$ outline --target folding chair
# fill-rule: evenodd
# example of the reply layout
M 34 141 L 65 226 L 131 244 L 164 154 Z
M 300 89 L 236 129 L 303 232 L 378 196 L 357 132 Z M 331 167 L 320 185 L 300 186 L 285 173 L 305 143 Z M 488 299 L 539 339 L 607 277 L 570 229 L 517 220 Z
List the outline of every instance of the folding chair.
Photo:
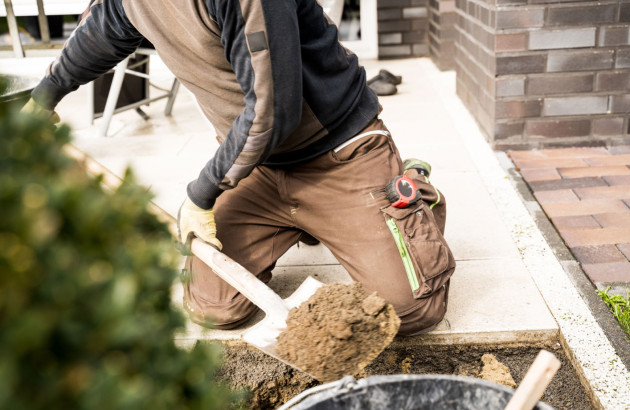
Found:
M 170 115 L 180 85 L 179 81 L 175 78 L 170 89 L 164 89 L 151 84 L 155 88 L 159 89 L 162 93 L 152 98 L 147 95 L 147 97 L 133 103 L 117 108 L 117 104 L 122 88 L 125 75 L 131 75 L 144 78 L 148 81 L 151 77 L 147 74 L 133 69 L 148 63 L 151 55 L 157 55 L 156 51 L 151 48 L 138 48 L 133 55 L 128 57 L 117 65 L 113 71 L 113 76 L 103 113 L 96 113 L 94 107 L 94 86 L 91 82 L 89 90 L 89 100 L 92 105 L 91 114 L 92 112 L 92 122 L 97 118 L 102 117 L 103 119 L 99 129 L 98 135 L 102 137 L 106 136 L 113 116 L 114 114 L 131 109 L 135 109 L 144 119 L 148 118 L 140 108 L 142 106 L 166 98 L 168 99 L 164 112 L 165 115 Z M 139 55 L 146 56 L 130 66 L 130 60 Z

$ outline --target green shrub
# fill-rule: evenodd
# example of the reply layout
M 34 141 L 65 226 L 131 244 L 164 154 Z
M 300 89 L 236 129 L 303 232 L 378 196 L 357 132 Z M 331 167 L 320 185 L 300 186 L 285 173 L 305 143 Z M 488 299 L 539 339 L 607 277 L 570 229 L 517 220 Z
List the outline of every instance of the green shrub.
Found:
M 184 316 L 171 307 L 170 288 L 177 275 L 178 258 L 166 226 L 146 210 L 152 195 L 135 183 L 129 173 L 120 188 L 112 192 L 102 188 L 98 178 L 91 178 L 60 150 L 69 140 L 69 129 L 65 126 L 55 129 L 43 119 L 12 112 L 0 119 L 0 409 L 225 409 L 238 395 L 217 384 L 214 378 L 221 359 L 219 348 L 205 344 L 188 351 L 178 349 L 174 343 L 174 332 L 185 324 Z

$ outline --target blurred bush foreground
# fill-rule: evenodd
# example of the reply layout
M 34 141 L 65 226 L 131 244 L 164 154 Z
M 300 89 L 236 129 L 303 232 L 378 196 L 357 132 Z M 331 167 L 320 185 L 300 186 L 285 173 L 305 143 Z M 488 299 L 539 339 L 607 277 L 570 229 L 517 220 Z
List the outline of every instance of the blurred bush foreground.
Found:
M 218 348 L 205 344 L 188 351 L 178 349 L 174 344 L 174 331 L 184 325 L 184 317 L 171 306 L 170 288 L 178 273 L 176 249 L 166 227 L 146 210 L 151 196 L 127 175 L 121 187 L 113 192 L 103 190 L 97 178 L 88 177 L 82 169 L 62 153 L 61 147 L 70 140 L 67 126 L 56 129 L 44 119 L 11 111 L 0 115 L 0 409 L 7 409 L 197 409 L 225 409 L 237 396 L 213 381 L 221 357 Z

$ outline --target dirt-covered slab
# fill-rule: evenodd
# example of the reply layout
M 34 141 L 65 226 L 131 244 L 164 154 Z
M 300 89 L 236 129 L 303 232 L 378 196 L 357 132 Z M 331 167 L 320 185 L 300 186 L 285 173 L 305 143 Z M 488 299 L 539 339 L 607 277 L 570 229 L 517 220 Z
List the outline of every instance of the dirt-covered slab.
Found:
M 338 380 L 344 376 L 357 374 L 377 357 L 392 341 L 398 330 L 400 322 L 392 306 L 375 293 L 368 295 L 360 283 L 346 284 L 338 283 L 324 286 L 317 290 L 314 295 L 298 307 L 291 310 L 287 319 L 287 328 L 278 338 L 277 352 L 289 362 L 293 363 L 322 382 Z

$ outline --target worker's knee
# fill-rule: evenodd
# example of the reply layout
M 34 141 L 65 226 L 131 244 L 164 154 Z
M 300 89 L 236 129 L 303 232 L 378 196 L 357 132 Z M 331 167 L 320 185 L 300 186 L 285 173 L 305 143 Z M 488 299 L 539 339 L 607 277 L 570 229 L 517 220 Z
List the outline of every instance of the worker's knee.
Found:
M 259 310 L 256 306 L 236 290 L 220 278 L 200 259 L 193 255 L 186 258 L 184 273 L 182 277 L 184 294 L 183 299 L 183 306 L 192 321 L 203 326 L 219 329 L 229 329 L 237 327 L 251 318 Z M 259 279 L 265 282 L 269 281 L 272 273 L 268 270 L 259 274 Z
M 447 309 L 449 282 L 429 296 L 423 299 L 423 303 L 419 303 L 409 310 L 404 311 L 400 314 L 401 324 L 398 333 L 401 336 L 412 336 L 426 333 L 434 329 L 444 317 Z
M 238 295 L 228 303 L 212 303 L 206 300 L 185 285 L 183 304 L 185 310 L 192 321 L 200 325 L 217 329 L 232 329 L 237 327 L 249 320 L 259 309 L 241 294 Z

